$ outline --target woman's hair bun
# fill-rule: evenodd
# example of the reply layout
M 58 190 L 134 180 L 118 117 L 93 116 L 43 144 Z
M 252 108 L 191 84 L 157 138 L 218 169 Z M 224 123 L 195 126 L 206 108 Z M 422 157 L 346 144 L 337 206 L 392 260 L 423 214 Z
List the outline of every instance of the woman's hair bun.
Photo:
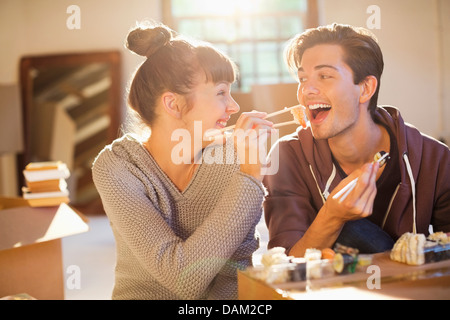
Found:
M 172 38 L 172 30 L 165 26 L 153 26 L 139 25 L 134 29 L 130 31 L 127 37 L 126 42 L 126 47 L 130 50 L 139 55 L 149 57 L 153 54 L 158 50 L 167 44 Z

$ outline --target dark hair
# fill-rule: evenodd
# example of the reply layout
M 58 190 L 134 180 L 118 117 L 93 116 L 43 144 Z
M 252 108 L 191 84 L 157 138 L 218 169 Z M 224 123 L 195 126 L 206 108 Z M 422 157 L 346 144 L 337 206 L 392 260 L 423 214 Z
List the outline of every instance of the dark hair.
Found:
M 188 102 L 191 90 L 197 83 L 198 75 L 203 71 L 206 77 L 206 81 L 218 82 L 225 81 L 232 83 L 236 80 L 237 72 L 236 66 L 226 55 L 204 42 L 197 42 L 182 37 L 166 26 L 161 24 L 152 24 L 145 21 L 129 32 L 126 42 L 126 47 L 137 54 L 148 58 L 140 66 L 135 73 L 129 88 L 128 101 L 129 106 L 139 115 L 141 121 L 150 126 L 154 121 L 156 116 L 155 109 L 156 101 L 163 93 L 168 91 L 186 96 Z
M 292 39 L 286 49 L 285 54 L 286 62 L 289 68 L 296 72 L 300 66 L 303 54 L 308 49 L 320 44 L 336 44 L 341 46 L 344 51 L 344 61 L 353 70 L 353 78 L 354 84 L 358 84 L 370 75 L 375 76 L 378 82 L 376 90 L 369 103 L 369 110 L 373 119 L 377 103 L 380 85 L 381 76 L 383 71 L 384 65 L 382 53 L 375 36 L 369 31 L 365 29 L 341 24 L 334 24 L 306 30 L 304 33 L 298 35 Z

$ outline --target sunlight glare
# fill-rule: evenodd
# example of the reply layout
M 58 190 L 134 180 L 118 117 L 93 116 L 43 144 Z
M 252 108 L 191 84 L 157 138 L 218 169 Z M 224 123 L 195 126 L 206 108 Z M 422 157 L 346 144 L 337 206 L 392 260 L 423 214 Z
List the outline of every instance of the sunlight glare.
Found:
M 261 0 L 250 0 L 244 1 L 234 0 L 236 3 L 237 11 L 238 9 L 240 13 L 249 14 L 253 14 L 257 12 L 258 12 Z
M 205 11 L 213 15 L 230 16 L 236 14 L 253 14 L 257 12 L 260 4 L 261 0 L 229 0 L 222 5 L 217 5 L 217 3 L 212 1 L 206 0 L 208 1 L 202 1 L 202 5 Z

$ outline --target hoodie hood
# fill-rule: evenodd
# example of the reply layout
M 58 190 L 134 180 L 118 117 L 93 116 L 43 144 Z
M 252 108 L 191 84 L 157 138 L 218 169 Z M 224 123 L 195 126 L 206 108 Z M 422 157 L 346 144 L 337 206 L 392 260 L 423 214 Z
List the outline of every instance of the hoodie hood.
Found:
M 310 126 L 309 127 L 305 130 L 298 129 L 295 135 L 295 139 L 299 139 L 301 143 L 301 147 L 305 150 L 304 155 L 310 167 L 311 172 L 313 172 L 315 179 L 323 194 L 328 195 L 337 185 L 342 180 L 334 174 L 336 169 L 333 163 L 332 155 L 327 140 L 317 140 L 313 138 Z M 389 127 L 397 138 L 397 142 L 399 149 L 399 159 L 405 154 L 410 157 L 408 150 L 408 136 L 417 142 L 421 139 L 421 133 L 414 128 L 416 132 L 406 133 L 405 124 L 397 108 L 389 106 L 378 107 L 376 111 L 375 121 L 385 126 Z M 417 173 L 420 163 L 420 156 L 422 149 L 421 144 L 414 146 L 414 150 L 413 159 L 417 159 L 412 166 L 412 170 Z M 410 184 L 409 176 L 405 166 L 401 166 L 401 179 L 402 183 Z M 284 138 L 288 140 L 289 136 Z M 331 177 L 333 180 L 330 184 Z
M 380 226 L 395 240 L 408 231 L 428 235 L 430 223 L 436 231 L 450 232 L 450 151 L 448 147 L 436 140 L 421 133 L 414 127 L 403 120 L 398 109 L 390 106 L 376 108 L 376 121 L 390 129 L 397 142 L 400 182 L 389 199 L 381 199 L 377 201 L 386 201 L 388 205 L 383 217 Z M 279 155 L 283 160 L 277 174 L 265 176 L 264 181 L 267 191 L 264 204 L 265 218 L 270 237 L 268 247 L 281 246 L 289 249 L 302 237 L 316 217 L 317 213 L 323 205 L 329 192 L 334 189 L 341 180 L 340 175 L 336 174 L 332 156 L 327 140 L 316 140 L 312 137 L 311 128 L 296 130 L 298 131 L 281 139 L 273 147 L 279 149 Z
M 415 127 L 409 123 L 405 123 L 398 109 L 392 106 L 385 106 L 381 107 L 378 107 L 376 113 L 376 121 L 386 126 L 388 126 L 397 138 L 397 143 L 399 150 L 399 155 L 403 160 L 406 154 L 410 164 L 413 176 L 413 181 L 417 180 L 422 158 L 423 148 L 423 140 L 422 133 Z M 400 166 L 401 170 L 401 183 L 409 183 L 410 178 L 406 166 Z M 411 144 L 412 148 L 408 148 Z

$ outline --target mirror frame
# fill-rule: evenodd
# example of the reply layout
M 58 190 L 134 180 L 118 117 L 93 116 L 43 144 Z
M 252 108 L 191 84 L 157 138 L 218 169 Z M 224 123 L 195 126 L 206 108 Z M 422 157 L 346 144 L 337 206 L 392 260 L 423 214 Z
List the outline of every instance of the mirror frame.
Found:
M 121 103 L 122 101 L 121 96 L 122 92 L 121 87 L 121 55 L 119 50 L 113 51 L 104 51 L 55 54 L 47 55 L 25 56 L 20 59 L 20 78 L 22 105 L 22 117 L 23 129 L 24 149 L 23 153 L 18 155 L 18 170 L 19 194 L 21 194 L 21 188 L 25 183 L 22 171 L 25 166 L 31 161 L 32 157 L 31 139 L 32 129 L 31 131 L 33 108 L 33 80 L 29 72 L 34 68 L 44 67 L 63 67 L 79 65 L 84 65 L 90 63 L 107 63 L 110 67 L 111 84 L 109 92 L 109 106 L 108 111 L 111 121 L 108 130 L 107 144 L 111 142 L 119 136 L 119 131 L 122 120 Z

